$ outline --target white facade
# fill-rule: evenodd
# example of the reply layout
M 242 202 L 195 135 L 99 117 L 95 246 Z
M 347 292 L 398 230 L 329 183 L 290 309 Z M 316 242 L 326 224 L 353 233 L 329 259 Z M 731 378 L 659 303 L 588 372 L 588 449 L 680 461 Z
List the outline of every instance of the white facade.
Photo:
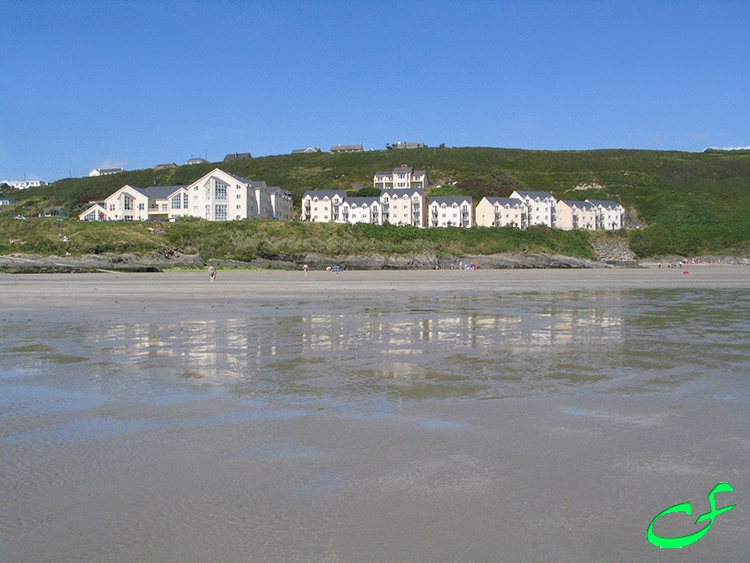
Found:
M 124 168 L 101 169 L 97 168 L 90 171 L 89 176 L 92 177 L 106 175 L 110 175 L 125 172 Z
M 464 227 L 469 228 L 473 226 L 473 204 L 471 196 L 456 196 L 452 197 L 434 197 L 430 199 L 428 215 L 429 220 L 428 227 Z
M 130 221 L 139 220 L 141 221 L 149 219 L 149 200 L 151 199 L 145 191 L 139 188 L 126 185 L 105 199 L 105 207 L 108 221 Z
M 352 197 L 347 199 L 341 204 L 340 222 L 347 222 L 353 224 L 357 223 L 378 224 L 382 224 L 382 217 L 380 201 L 378 197 Z
M 624 228 L 624 220 L 625 210 L 623 206 L 613 201 L 605 200 L 585 200 L 593 205 L 596 211 L 596 228 L 599 230 L 614 230 Z
M 97 203 L 94 204 L 79 215 L 78 217 L 80 221 L 107 221 L 107 213 L 106 209 L 102 204 Z
M 253 219 L 274 219 L 291 220 L 293 211 L 292 193 L 278 188 L 268 188 L 264 182 L 254 181 L 225 172 L 219 169 L 214 170 L 188 186 L 156 186 L 145 189 L 125 186 L 107 198 L 104 204 L 106 219 L 111 221 L 126 220 L 171 219 L 190 216 L 203 218 L 212 221 L 219 221 Z
M 518 191 L 514 191 L 509 197 L 522 200 L 526 206 L 527 226 L 539 225 L 543 225 L 554 228 L 555 220 L 556 200 L 550 193 L 546 192 Z
M 303 221 L 318 222 L 333 222 L 340 221 L 340 208 L 346 197 L 346 192 L 342 190 L 318 191 L 309 191 L 305 193 L 302 199 L 302 214 L 301 218 Z
M 261 218 L 272 219 L 272 211 L 269 194 L 265 182 L 257 182 L 225 172 L 217 168 L 207 174 L 195 182 L 186 187 L 189 197 L 189 215 L 212 221 L 240 220 Z
M 574 230 L 578 229 L 587 230 L 595 230 L 597 227 L 597 213 L 594 205 L 588 202 L 561 200 L 556 204 L 556 218 L 555 227 L 564 230 Z
M 278 187 L 269 187 L 268 190 L 273 214 L 272 218 L 276 220 L 289 221 L 293 219 L 294 206 L 292 193 L 290 191 L 282 189 Z
M 486 227 L 499 227 L 510 226 L 520 228 L 526 228 L 526 205 L 522 200 L 513 198 L 489 197 L 484 197 L 477 206 L 475 213 L 476 217 L 476 225 Z
M 423 228 L 426 226 L 426 214 L 427 216 L 424 189 L 384 189 L 381 194 L 380 198 L 382 213 L 382 224 L 387 222 L 393 225 L 404 226 L 408 225 Z
M 14 181 L 0 182 L 0 184 L 5 183 L 12 188 L 21 190 L 30 188 L 35 187 L 39 187 L 48 185 L 48 182 L 43 181 L 39 180 L 25 180 L 21 181 Z

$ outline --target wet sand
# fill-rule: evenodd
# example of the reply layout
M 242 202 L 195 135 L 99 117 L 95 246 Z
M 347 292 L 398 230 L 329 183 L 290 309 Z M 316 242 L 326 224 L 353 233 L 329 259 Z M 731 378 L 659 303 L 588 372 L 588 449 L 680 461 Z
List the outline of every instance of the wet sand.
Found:
M 0 561 L 323 561 L 327 562 L 444 561 L 742 561 L 750 551 L 750 389 L 746 377 L 750 363 L 750 267 L 692 266 L 675 269 L 380 272 L 268 272 L 220 271 L 218 282 L 209 285 L 207 273 L 38 275 L 0 275 L 0 484 Z M 659 511 L 680 502 L 693 502 L 693 518 L 675 516 L 658 529 L 665 536 L 692 533 L 695 516 L 708 510 L 706 494 L 720 481 L 729 481 L 736 492 L 717 495 L 718 506 L 736 503 L 734 511 L 720 515 L 705 538 L 683 550 L 660 550 L 645 541 L 646 526 Z

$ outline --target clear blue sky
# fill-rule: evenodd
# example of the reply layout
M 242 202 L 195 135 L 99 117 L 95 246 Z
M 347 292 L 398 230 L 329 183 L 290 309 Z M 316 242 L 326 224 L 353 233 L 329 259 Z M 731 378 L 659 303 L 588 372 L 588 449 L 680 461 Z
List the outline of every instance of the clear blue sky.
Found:
M 226 153 L 252 151 L 254 156 L 289 153 L 294 148 L 359 143 L 378 150 L 395 141 L 422 141 L 431 146 L 484 146 L 544 149 L 636 148 L 699 151 L 711 146 L 750 146 L 750 1 L 515 1 L 246 1 L 0 1 L 0 180 L 54 179 L 85 175 L 94 167 L 146 168 L 165 162 L 183 163 L 192 156 L 220 160 Z

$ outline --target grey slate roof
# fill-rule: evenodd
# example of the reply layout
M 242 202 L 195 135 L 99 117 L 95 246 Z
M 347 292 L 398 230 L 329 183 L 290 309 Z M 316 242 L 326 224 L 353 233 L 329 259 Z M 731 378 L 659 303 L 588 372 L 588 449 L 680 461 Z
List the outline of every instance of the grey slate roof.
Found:
M 166 199 L 170 196 L 175 192 L 182 188 L 187 186 L 154 186 L 145 189 L 146 194 L 151 198 L 156 199 Z
M 410 197 L 416 193 L 424 197 L 424 188 L 387 188 L 382 190 L 382 194 L 396 194 L 400 199 L 403 195 L 407 195 Z
M 515 198 L 493 197 L 486 197 L 487 200 L 494 206 L 496 203 L 502 206 L 506 206 L 507 205 L 512 206 L 516 206 L 523 205 L 523 201 L 519 199 Z
M 532 199 L 538 199 L 553 198 L 552 194 L 548 192 L 532 191 L 522 191 L 516 190 L 516 192 L 523 197 L 528 197 Z
M 597 207 L 603 207 L 609 209 L 615 209 L 621 205 L 613 201 L 607 200 L 587 200 L 586 201 Z
M 472 196 L 439 196 L 437 197 L 430 197 L 430 204 L 435 203 L 440 204 L 444 203 L 447 205 L 452 205 L 453 203 L 460 204 L 464 202 L 469 202 L 467 203 L 472 204 Z
M 230 161 L 247 159 L 252 158 L 251 153 L 248 152 L 244 153 L 239 153 L 235 152 L 237 153 L 231 153 L 226 155 L 224 159 L 224 162 Z
M 363 147 L 361 144 L 357 145 L 339 145 L 331 146 L 330 152 L 349 151 L 363 151 Z
M 576 207 L 580 209 L 592 209 L 595 207 L 591 202 L 587 201 L 579 201 L 565 200 L 561 200 L 561 202 L 566 204 L 571 207 Z
M 351 205 L 356 205 L 361 207 L 361 206 L 366 204 L 370 206 L 376 203 L 379 203 L 379 197 L 373 196 L 368 197 L 347 197 L 345 201 Z
M 317 197 L 321 199 L 327 196 L 327 197 L 331 198 L 335 195 L 337 195 L 343 199 L 346 198 L 346 190 L 313 190 L 311 191 L 306 191 L 303 197 L 311 196 L 309 197 Z

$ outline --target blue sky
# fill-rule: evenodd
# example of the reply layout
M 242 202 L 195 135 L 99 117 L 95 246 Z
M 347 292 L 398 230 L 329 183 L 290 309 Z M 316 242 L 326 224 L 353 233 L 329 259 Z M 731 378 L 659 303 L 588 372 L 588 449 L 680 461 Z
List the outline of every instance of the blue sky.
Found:
M 0 4 L 0 180 L 54 179 L 85 175 L 95 167 L 147 168 L 165 162 L 183 163 L 192 156 L 221 160 L 226 153 L 252 151 L 254 156 L 290 153 L 295 148 L 357 143 L 378 150 L 395 141 L 422 141 L 430 145 L 565 149 L 626 148 L 699 151 L 709 147 L 750 146 L 750 1 L 509 1 L 189 1 L 65 1 L 3 0 Z

